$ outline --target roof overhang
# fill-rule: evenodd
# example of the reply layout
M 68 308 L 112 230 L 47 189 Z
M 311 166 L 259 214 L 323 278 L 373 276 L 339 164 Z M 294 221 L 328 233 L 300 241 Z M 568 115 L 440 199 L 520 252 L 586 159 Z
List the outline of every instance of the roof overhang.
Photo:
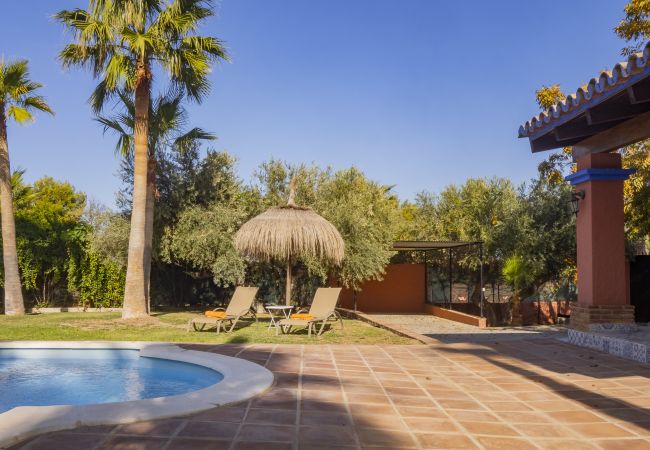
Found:
M 396 241 L 393 246 L 393 250 L 400 251 L 416 251 L 439 250 L 457 248 L 483 244 L 483 241 Z
M 650 133 L 650 42 L 642 52 L 631 56 L 628 61 L 617 64 L 612 71 L 602 72 L 599 77 L 592 79 L 564 101 L 557 104 L 549 110 L 533 118 L 519 128 L 519 138 L 528 137 L 532 152 L 537 152 L 571 146 L 576 157 L 585 154 L 611 151 L 649 137 Z

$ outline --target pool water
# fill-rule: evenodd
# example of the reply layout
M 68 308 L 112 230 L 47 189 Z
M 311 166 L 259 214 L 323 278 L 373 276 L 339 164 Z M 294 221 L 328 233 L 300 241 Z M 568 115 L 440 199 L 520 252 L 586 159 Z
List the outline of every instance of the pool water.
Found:
M 18 406 L 72 405 L 117 402 L 183 394 L 192 391 L 201 389 L 219 382 L 224 378 L 221 373 L 201 366 L 170 360 L 140 357 L 138 350 L 91 349 L 0 349 L 0 414 Z

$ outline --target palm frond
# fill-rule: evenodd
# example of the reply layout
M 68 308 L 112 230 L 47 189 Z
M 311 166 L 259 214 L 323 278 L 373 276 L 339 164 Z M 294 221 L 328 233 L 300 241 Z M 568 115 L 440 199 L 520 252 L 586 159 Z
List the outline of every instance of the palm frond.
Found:
M 208 132 L 198 127 L 196 127 L 178 137 L 174 140 L 174 144 L 181 146 L 193 142 L 200 140 L 217 140 L 218 138 L 214 133 Z
M 118 135 L 118 140 L 115 149 L 115 153 L 120 155 L 126 159 L 132 151 L 133 145 L 132 147 L 133 141 L 132 134 L 121 126 L 118 120 L 108 118 L 103 116 L 99 116 L 94 119 L 102 125 L 104 134 L 110 131 Z
M 32 114 L 28 109 L 14 105 L 10 105 L 7 109 L 7 117 L 11 118 L 17 122 L 17 123 L 22 124 L 27 122 L 31 122 L 35 119 Z
M 51 108 L 46 102 L 44 97 L 40 96 L 31 96 L 23 99 L 21 103 L 26 109 L 31 110 L 29 109 L 37 110 L 48 113 L 54 115 L 54 111 Z
M 89 99 L 89 102 L 94 113 L 100 113 L 107 102 L 115 95 L 116 91 L 112 89 L 108 88 L 107 84 L 105 80 L 101 80 L 96 87 Z
M 7 117 L 12 119 L 21 124 L 33 121 L 34 117 L 31 111 L 38 110 L 52 114 L 52 110 L 43 97 L 38 95 L 30 95 L 42 87 L 42 85 L 29 79 L 29 70 L 27 60 L 20 60 L 7 63 L 3 60 L 0 60 L 0 101 L 5 104 Z

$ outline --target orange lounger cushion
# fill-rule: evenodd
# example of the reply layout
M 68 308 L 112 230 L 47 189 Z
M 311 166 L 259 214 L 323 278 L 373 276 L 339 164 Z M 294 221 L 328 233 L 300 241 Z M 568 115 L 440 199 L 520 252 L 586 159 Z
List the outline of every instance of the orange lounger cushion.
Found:
M 226 314 L 225 313 L 224 311 L 206 311 L 205 314 L 206 317 L 217 318 L 224 318 Z
M 291 314 L 290 318 L 292 319 L 303 320 L 311 320 L 315 318 L 312 315 L 304 313 L 294 313 L 296 314 Z

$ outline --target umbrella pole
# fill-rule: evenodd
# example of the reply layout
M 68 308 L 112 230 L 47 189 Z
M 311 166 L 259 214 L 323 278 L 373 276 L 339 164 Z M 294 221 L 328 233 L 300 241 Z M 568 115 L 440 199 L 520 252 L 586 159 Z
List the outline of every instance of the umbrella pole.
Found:
M 292 268 L 291 261 L 287 261 L 287 271 L 285 293 L 285 301 L 287 306 L 291 305 L 291 301 L 292 279 Z

